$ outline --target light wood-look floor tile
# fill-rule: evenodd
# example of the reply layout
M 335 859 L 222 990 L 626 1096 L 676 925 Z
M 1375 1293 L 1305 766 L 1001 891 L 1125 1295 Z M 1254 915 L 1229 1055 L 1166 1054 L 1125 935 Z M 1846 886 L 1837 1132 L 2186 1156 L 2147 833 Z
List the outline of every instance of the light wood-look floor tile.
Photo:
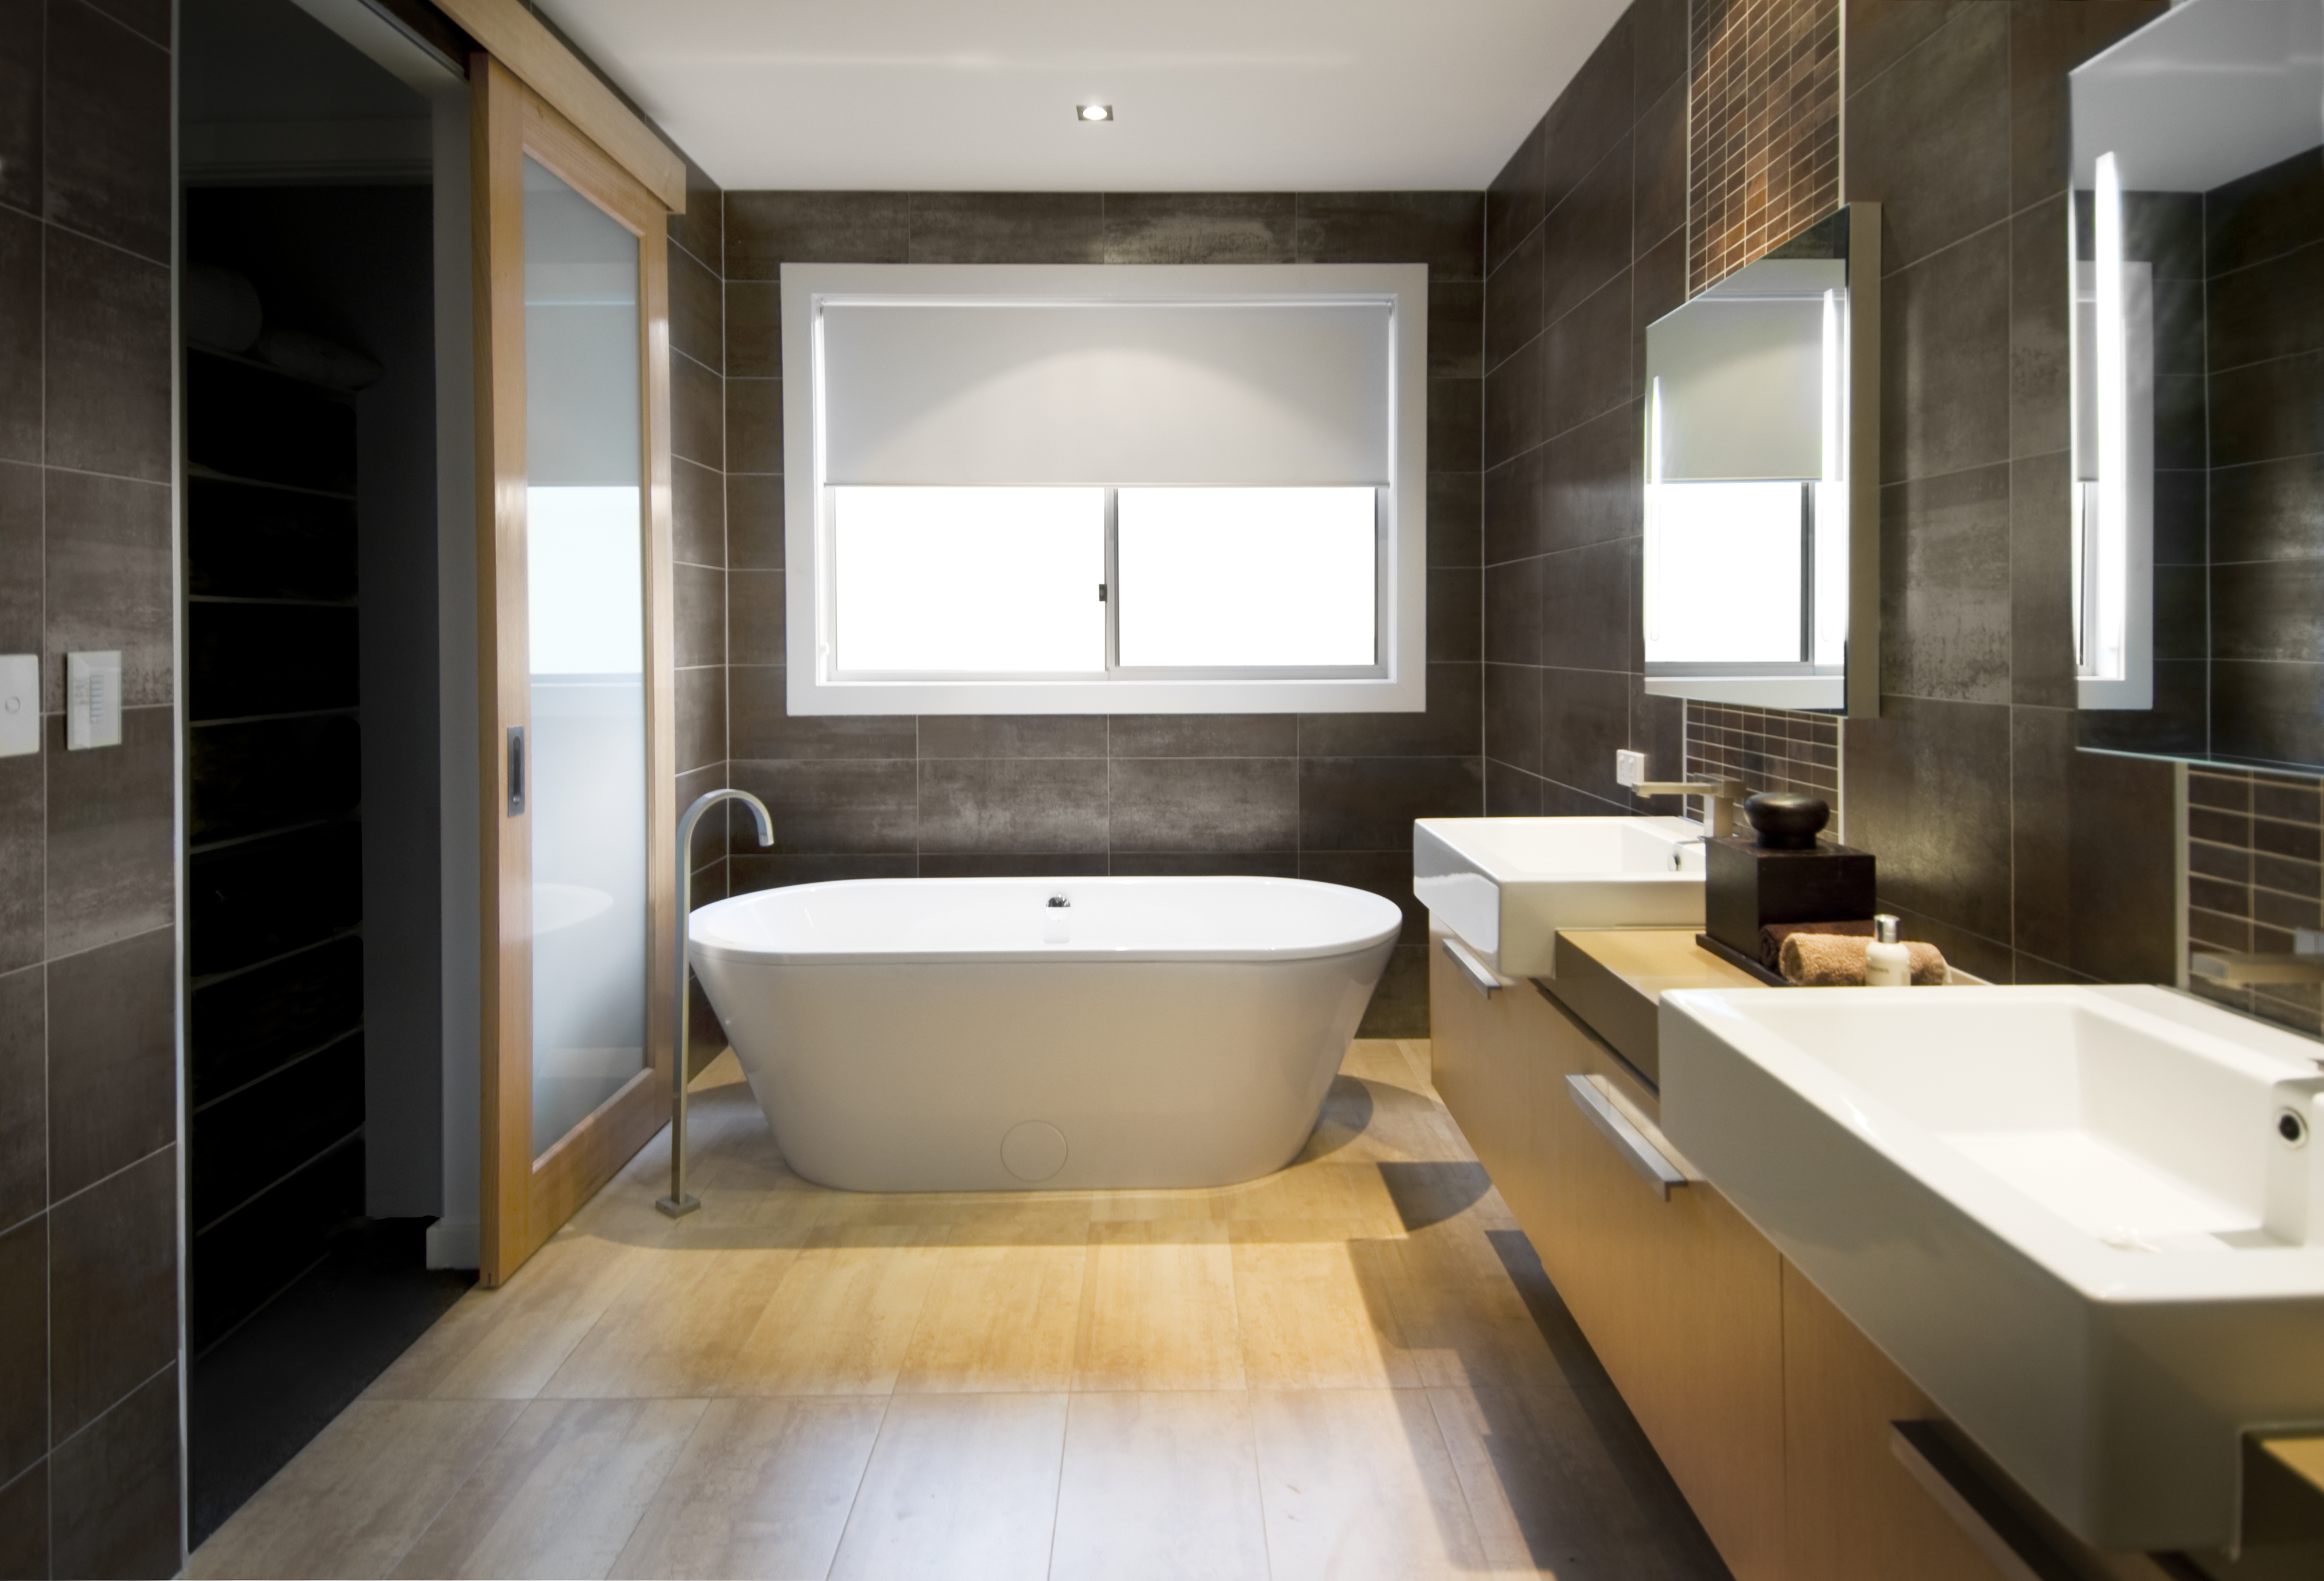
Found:
M 1488 1558 L 1498 1573 L 1549 1576 L 1558 1581 L 1727 1581 L 1728 1572 L 1618 1395 L 1610 1388 L 1431 1389 L 1428 1396 Z
M 384 1576 L 419 1538 L 524 1409 L 505 1401 L 360 1401 L 351 1404 L 193 1555 L 188 1574 L 206 1577 L 322 1577 Z
M 940 1266 L 938 1250 L 949 1232 L 941 1224 L 819 1227 L 790 1262 L 732 1366 L 722 1393 L 738 1395 L 886 1394 L 893 1389 Z
M 1046 1574 L 1055 1519 L 1068 1395 L 1012 1393 L 979 1395 L 899 1395 L 890 1401 L 830 1574 L 835 1581 L 928 1576 L 973 1581 L 1040 1581 Z
M 1281 1581 L 1329 1577 L 1335 1581 L 1417 1581 L 1470 1576 L 1484 1567 L 1484 1553 L 1425 1390 L 1314 1391 L 1259 1393 L 1253 1396 L 1254 1423 L 1273 1578 Z
M 1088 1255 L 1086 1222 L 1078 1240 L 1064 1245 L 1039 1237 L 1026 1243 L 993 1242 L 974 1229 L 954 1227 L 954 1240 L 938 1253 L 938 1272 L 894 1386 L 900 1393 L 1063 1392 L 1071 1386 Z
M 687 1578 L 763 1577 L 768 1581 L 820 1581 L 829 1570 L 887 1406 L 884 1399 L 724 1399 L 712 1402 L 612 1570 L 613 1576 Z
M 1472 1156 L 1454 1123 L 1433 1098 L 1398 1084 L 1343 1075 L 1335 1080 L 1316 1128 L 1301 1154 L 1302 1161 L 1366 1163 L 1464 1160 Z
M 1186 1576 L 1216 1581 L 1266 1581 L 1269 1574 L 1264 1516 L 1259 1484 L 1249 1395 L 1240 1391 L 1079 1394 L 1070 1403 L 1049 1581 L 1175 1581 Z
M 540 1400 L 528 1406 L 453 1499 L 404 1556 L 392 1574 L 413 1577 L 597 1577 L 606 1575 L 696 1425 L 705 1400 Z
M 736 1356 L 771 1301 L 781 1278 L 798 1255 L 794 1250 L 682 1250 L 659 1255 L 629 1284 L 547 1383 L 542 1395 L 559 1398 L 709 1397 L 723 1384 Z
M 366 1399 L 469 1398 L 530 1399 L 624 1290 L 650 1264 L 649 1248 L 580 1236 L 553 1239 L 498 1290 L 472 1289 L 372 1384 Z
M 1595 1367 L 1577 1377 L 1545 1333 L 1526 1297 L 1480 1231 L 1456 1225 L 1433 1234 L 1379 1244 L 1378 1254 L 1401 1336 L 1423 1384 L 1451 1387 L 1562 1384 L 1596 1381 Z
M 1240 1390 L 1245 1385 L 1229 1227 L 1221 1221 L 1113 1222 L 1093 1227 L 1074 1387 L 1078 1390 Z
M 1352 1389 L 1412 1387 L 1420 1382 L 1397 1322 L 1379 1245 L 1362 1239 L 1297 1240 L 1298 1220 L 1279 1225 L 1260 1221 L 1248 1236 L 1238 1233 L 1232 1246 L 1235 1293 L 1245 1378 L 1253 1389 Z

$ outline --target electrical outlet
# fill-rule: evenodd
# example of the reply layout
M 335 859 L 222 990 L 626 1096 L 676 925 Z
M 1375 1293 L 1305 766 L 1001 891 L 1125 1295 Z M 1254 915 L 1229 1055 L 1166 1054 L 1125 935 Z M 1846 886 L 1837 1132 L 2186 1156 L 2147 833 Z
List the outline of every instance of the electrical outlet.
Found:
M 1618 785 L 1628 787 L 1636 786 L 1646 778 L 1646 755 L 1642 752 L 1618 749 L 1616 756 L 1616 778 Z

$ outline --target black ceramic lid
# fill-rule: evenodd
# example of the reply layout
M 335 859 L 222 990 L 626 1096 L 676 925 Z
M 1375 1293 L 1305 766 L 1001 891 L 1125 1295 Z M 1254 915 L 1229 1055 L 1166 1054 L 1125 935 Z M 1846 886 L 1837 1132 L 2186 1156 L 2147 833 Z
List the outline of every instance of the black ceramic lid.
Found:
M 1763 848 L 1777 850 L 1806 850 L 1814 847 L 1817 834 L 1830 820 L 1830 808 L 1821 799 L 1799 793 L 1763 793 L 1750 796 L 1744 804 L 1745 815 L 1757 833 L 1757 843 Z

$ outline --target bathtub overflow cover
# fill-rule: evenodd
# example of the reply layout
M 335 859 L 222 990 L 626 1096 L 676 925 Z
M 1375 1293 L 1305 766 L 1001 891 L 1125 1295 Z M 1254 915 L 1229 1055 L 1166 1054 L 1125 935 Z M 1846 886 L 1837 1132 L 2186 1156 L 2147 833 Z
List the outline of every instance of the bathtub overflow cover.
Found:
M 1047 903 L 1049 908 L 1070 908 L 1071 901 L 1065 896 L 1060 894 L 1052 896 Z

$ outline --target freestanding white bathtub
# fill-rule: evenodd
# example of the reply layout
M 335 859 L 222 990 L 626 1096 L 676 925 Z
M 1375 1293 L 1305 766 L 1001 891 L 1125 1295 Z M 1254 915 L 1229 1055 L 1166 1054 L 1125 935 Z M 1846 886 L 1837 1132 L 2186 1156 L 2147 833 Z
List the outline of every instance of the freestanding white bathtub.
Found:
M 691 958 L 790 1167 L 829 1187 L 875 1191 L 1220 1186 L 1280 1169 L 1302 1148 L 1399 932 L 1399 908 L 1370 893 L 1310 881 L 1244 878 L 849 880 L 758 892 L 701 906 L 689 920 Z

